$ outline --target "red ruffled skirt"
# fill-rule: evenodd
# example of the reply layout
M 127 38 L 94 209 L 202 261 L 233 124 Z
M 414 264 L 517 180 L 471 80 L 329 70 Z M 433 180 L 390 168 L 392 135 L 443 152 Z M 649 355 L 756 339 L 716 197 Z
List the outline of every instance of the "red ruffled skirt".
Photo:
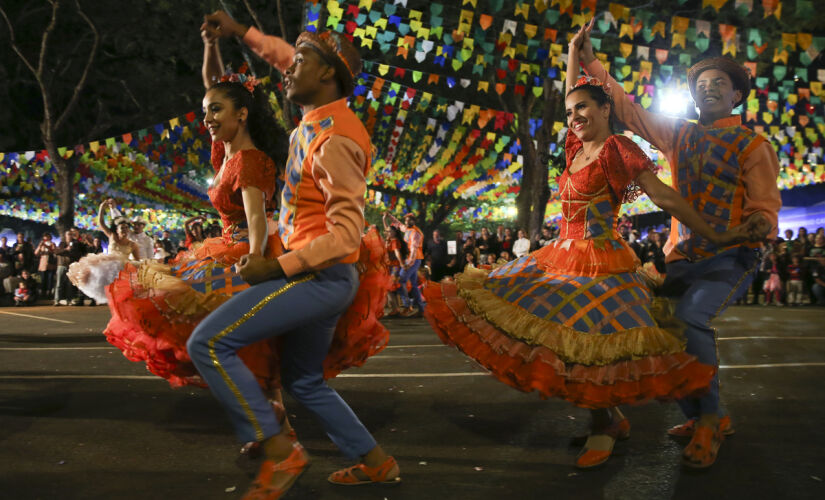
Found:
M 146 261 L 137 265 L 128 262 L 120 275 L 106 290 L 112 317 L 104 333 L 109 342 L 120 349 L 130 361 L 143 362 L 152 373 L 168 380 L 172 386 L 194 385 L 206 386 L 189 358 L 186 348 L 187 339 L 201 320 L 236 293 L 248 287 L 233 270 L 233 266 L 250 249 L 247 241 L 236 241 L 226 235 L 219 238 L 211 238 L 178 255 L 170 266 Z M 389 342 L 389 332 L 380 322 L 391 280 L 385 266 L 383 242 L 375 229 L 371 228 L 362 239 L 358 267 L 361 283 L 352 304 L 339 320 L 329 353 L 324 363 L 324 377 L 330 379 L 348 367 L 361 366 L 370 356 L 381 351 Z M 238 354 L 265 390 L 280 387 L 279 362 L 279 342 L 277 338 L 258 342 L 240 349 Z M 277 235 L 272 235 L 267 245 L 267 258 L 275 258 L 281 250 Z
M 544 397 L 559 397 L 581 407 L 596 409 L 657 399 L 662 400 L 683 398 L 706 391 L 716 370 L 714 366 L 705 365 L 684 351 L 683 325 L 672 316 L 669 303 L 665 299 L 653 298 L 647 285 L 649 279 L 637 273 L 638 261 L 623 241 L 608 240 L 559 240 L 533 253 L 490 271 L 469 268 L 452 282 L 432 283 L 423 290 L 428 304 L 425 315 L 444 343 L 455 346 L 479 363 L 501 381 L 522 391 L 537 391 Z

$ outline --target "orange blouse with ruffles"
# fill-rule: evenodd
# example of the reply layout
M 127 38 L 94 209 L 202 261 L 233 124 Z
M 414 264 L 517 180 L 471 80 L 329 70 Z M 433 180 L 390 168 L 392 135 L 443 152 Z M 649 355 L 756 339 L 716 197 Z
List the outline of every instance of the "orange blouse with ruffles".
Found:
M 265 208 L 268 213 L 273 211 L 275 207 L 274 195 L 276 188 L 277 169 L 273 161 L 263 151 L 252 149 L 239 151 L 224 163 L 225 153 L 225 144 L 221 141 L 212 141 L 212 163 L 216 173 L 216 180 L 208 190 L 208 195 L 212 204 L 219 212 L 225 231 L 233 225 L 241 225 L 246 223 L 246 216 L 242 196 L 242 190 L 247 187 L 255 187 L 263 192 L 266 203 Z

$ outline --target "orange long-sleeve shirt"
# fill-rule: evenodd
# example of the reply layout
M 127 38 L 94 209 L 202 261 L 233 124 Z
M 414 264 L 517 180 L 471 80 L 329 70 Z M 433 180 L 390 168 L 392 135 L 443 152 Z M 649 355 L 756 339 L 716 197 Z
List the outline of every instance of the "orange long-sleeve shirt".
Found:
M 669 161 L 672 169 L 676 167 L 679 151 L 678 136 L 686 120 L 667 117 L 647 111 L 640 104 L 631 102 L 624 93 L 622 85 L 614 80 L 597 59 L 584 66 L 586 72 L 607 84 L 614 102 L 614 107 L 617 118 L 625 124 L 629 129 L 649 142 L 661 151 Z M 778 213 L 781 206 L 781 199 L 776 181 L 779 173 L 779 166 L 777 156 L 771 145 L 766 140 L 748 154 L 741 168 L 741 178 L 745 188 L 742 203 L 742 219 L 746 218 L 754 213 L 760 213 L 771 223 L 773 228 L 769 237 L 774 237 L 777 232 Z M 719 120 L 708 126 L 698 125 L 700 130 L 704 130 L 741 125 L 741 117 L 737 114 Z M 681 257 L 673 252 L 672 239 L 665 248 L 668 261 L 676 260 Z M 678 185 L 672 186 L 678 191 Z

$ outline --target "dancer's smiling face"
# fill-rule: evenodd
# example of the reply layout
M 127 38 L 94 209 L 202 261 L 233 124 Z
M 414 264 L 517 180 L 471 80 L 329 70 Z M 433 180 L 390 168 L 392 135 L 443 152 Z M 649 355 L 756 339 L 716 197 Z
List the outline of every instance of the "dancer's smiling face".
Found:
M 246 120 L 248 115 L 248 111 L 246 107 L 237 108 L 225 91 L 219 88 L 215 88 L 208 90 L 203 100 L 203 109 L 205 114 L 204 122 L 213 140 L 226 141 L 231 141 L 245 125 Z
M 586 142 L 610 133 L 609 121 L 611 106 L 609 102 L 600 105 L 591 95 L 590 90 L 583 89 L 575 89 L 568 94 L 565 101 L 567 126 L 581 141 Z
M 700 117 L 703 122 L 708 123 L 729 116 L 737 103 L 742 97 L 742 92 L 736 89 L 729 75 L 725 72 L 715 68 L 711 68 L 702 72 L 696 80 L 694 96 L 696 106 L 699 108 Z
M 128 237 L 129 233 L 129 224 L 125 222 L 121 222 L 123 223 L 118 224 L 116 228 L 117 233 L 118 237 L 123 238 Z

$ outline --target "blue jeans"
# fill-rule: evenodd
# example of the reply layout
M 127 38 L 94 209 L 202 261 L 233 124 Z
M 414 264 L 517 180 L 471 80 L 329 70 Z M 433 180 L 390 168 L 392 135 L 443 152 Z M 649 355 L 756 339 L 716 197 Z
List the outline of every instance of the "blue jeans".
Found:
M 254 342 L 276 336 L 283 337 L 283 348 L 280 362 L 283 388 L 317 416 L 331 440 L 350 458 L 360 458 L 376 446 L 376 442 L 347 404 L 323 379 L 323 362 L 328 352 L 338 319 L 353 300 L 358 284 L 358 276 L 353 264 L 338 264 L 312 274 L 306 274 L 287 279 L 283 278 L 257 284 L 235 295 L 204 319 L 195 330 L 188 341 L 187 348 L 193 362 L 229 415 L 241 442 L 260 441 L 280 433 L 281 429 L 270 403 L 253 375 L 236 354 L 239 349 Z
M 418 273 L 421 263 L 421 259 L 416 259 L 412 265 L 406 269 L 402 269 L 400 276 L 400 291 L 403 305 L 406 307 L 411 307 L 410 298 L 406 286 L 407 282 L 410 283 L 412 290 L 412 300 L 419 309 L 423 311 L 425 306 L 418 284 Z
M 687 341 L 686 352 L 697 357 L 699 362 L 719 368 L 716 338 L 716 330 L 709 325 L 713 319 L 724 311 L 729 304 L 746 294 L 754 275 L 758 260 L 756 251 L 746 247 L 738 247 L 698 262 L 678 261 L 667 264 L 667 274 L 662 289 L 662 294 L 679 299 L 675 308 L 675 315 L 686 324 L 685 334 Z M 700 398 L 688 398 L 677 401 L 687 418 L 697 418 L 702 414 L 721 414 L 719 399 L 719 378 L 717 373 L 712 380 L 709 392 Z

